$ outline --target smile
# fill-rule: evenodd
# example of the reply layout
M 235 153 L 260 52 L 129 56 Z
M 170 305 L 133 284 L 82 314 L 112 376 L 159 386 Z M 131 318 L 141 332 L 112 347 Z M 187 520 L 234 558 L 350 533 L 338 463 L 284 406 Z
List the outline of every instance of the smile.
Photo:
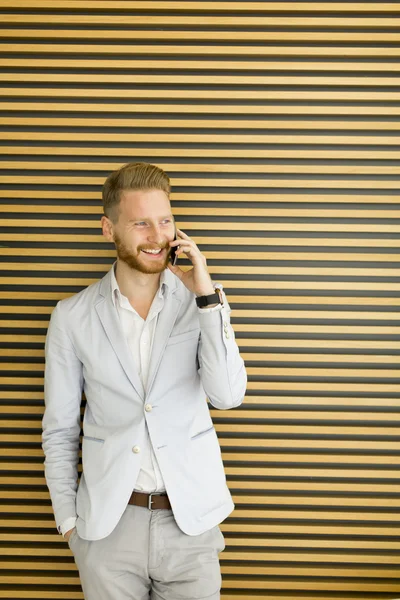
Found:
M 144 253 L 156 256 L 160 255 L 162 253 L 163 249 L 155 249 L 153 250 L 142 250 Z

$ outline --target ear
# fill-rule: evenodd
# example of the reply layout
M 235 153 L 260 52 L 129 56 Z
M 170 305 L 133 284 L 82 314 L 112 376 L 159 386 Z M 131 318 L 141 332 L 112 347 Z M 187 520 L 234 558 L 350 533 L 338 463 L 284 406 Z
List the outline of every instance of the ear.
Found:
M 107 217 L 106 216 L 102 216 L 101 221 L 103 236 L 110 242 L 114 242 L 114 234 L 112 221 Z

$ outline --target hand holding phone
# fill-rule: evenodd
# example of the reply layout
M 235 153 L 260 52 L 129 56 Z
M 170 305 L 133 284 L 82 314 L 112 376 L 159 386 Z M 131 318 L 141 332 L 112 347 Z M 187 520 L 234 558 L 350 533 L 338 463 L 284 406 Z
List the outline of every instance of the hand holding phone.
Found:
M 169 243 L 171 244 L 170 261 L 168 267 L 181 281 L 186 287 L 190 291 L 197 296 L 206 296 L 214 294 L 215 291 L 211 277 L 208 271 L 206 258 L 201 252 L 197 245 L 186 233 L 179 229 L 176 229 L 175 239 Z M 181 256 L 181 254 L 185 255 L 192 265 L 192 269 L 183 269 L 176 265 L 176 256 Z M 171 252 L 173 248 L 178 248 L 175 253 Z

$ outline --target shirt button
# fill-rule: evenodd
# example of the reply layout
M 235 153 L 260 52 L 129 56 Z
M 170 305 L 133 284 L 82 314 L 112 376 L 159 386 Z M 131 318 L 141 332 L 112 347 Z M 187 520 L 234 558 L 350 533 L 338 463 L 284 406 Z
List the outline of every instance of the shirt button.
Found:
M 134 446 L 132 450 L 134 454 L 135 453 L 137 454 L 140 453 L 140 447 L 138 446 Z
M 145 411 L 147 412 L 151 412 L 152 410 L 152 405 L 150 404 L 146 404 L 145 407 Z

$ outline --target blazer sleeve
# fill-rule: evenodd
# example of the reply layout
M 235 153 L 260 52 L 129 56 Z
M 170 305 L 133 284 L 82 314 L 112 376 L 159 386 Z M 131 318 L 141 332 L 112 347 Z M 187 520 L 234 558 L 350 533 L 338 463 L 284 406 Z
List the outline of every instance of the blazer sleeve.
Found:
M 221 286 L 215 283 L 213 287 L 219 287 L 222 293 L 224 302 L 223 306 L 215 310 L 199 310 L 200 329 L 201 331 L 198 351 L 199 371 L 203 387 L 211 404 L 218 409 L 229 409 L 240 405 L 245 397 L 247 378 L 244 362 L 239 353 L 233 329 L 230 322 L 230 314 L 231 310 Z
M 43 420 L 43 426 L 42 445 L 45 456 L 45 475 L 51 498 L 57 526 L 60 532 L 60 526 L 67 518 L 76 516 L 76 495 L 78 483 L 78 474 L 80 419 L 80 409 L 83 385 L 83 371 L 82 364 L 77 355 L 67 331 L 62 302 L 56 306 L 52 314 L 46 340 L 45 351 L 46 362 L 45 373 L 45 410 Z

